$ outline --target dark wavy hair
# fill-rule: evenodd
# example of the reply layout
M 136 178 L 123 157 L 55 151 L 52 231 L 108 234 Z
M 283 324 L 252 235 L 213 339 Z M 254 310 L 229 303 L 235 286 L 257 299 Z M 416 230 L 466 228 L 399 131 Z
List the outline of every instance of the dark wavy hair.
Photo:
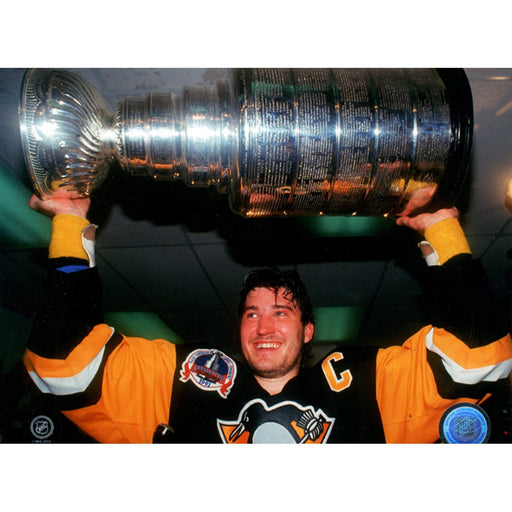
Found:
M 244 278 L 242 287 L 240 291 L 239 316 L 241 317 L 244 311 L 247 296 L 250 291 L 256 288 L 268 288 L 273 290 L 276 294 L 282 287 L 285 291 L 284 295 L 291 300 L 301 313 L 301 321 L 304 326 L 311 322 L 313 325 L 315 320 L 310 299 L 305 285 L 297 272 L 293 270 L 280 270 L 274 267 L 269 267 L 249 272 Z

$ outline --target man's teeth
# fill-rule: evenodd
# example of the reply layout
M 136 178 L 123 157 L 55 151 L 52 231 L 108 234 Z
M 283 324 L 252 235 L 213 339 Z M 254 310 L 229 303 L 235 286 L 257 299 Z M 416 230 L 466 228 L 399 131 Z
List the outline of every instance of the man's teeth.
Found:
M 264 343 L 259 343 L 255 346 L 259 349 L 276 348 L 278 348 L 279 344 L 277 343 L 266 342 Z

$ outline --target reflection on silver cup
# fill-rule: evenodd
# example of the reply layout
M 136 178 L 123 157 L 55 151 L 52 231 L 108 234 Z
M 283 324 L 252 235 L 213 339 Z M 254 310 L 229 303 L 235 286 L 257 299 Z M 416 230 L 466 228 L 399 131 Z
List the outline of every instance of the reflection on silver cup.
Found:
M 41 196 L 87 196 L 103 182 L 114 159 L 127 173 L 168 180 L 179 179 L 194 187 L 214 186 L 228 195 L 233 211 L 247 217 L 281 215 L 395 215 L 453 204 L 467 174 L 473 127 L 472 99 L 468 81 L 463 70 L 404 69 L 263 69 L 235 69 L 231 83 L 220 83 L 213 87 L 186 87 L 179 93 L 159 92 L 140 98 L 125 98 L 110 114 L 98 92 L 76 75 L 64 71 L 30 70 L 25 75 L 20 106 L 20 124 L 26 161 L 37 193 Z

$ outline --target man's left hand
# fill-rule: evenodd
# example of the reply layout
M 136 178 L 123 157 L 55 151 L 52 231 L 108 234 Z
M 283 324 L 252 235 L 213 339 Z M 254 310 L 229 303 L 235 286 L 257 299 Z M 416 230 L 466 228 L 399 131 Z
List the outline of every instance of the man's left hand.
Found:
M 443 220 L 450 218 L 459 218 L 459 212 L 457 208 L 453 207 L 448 209 L 441 209 L 433 213 L 425 213 L 414 216 L 410 216 L 406 215 L 398 217 L 397 222 L 396 220 L 397 225 L 408 227 L 416 231 L 423 236 L 426 229 Z

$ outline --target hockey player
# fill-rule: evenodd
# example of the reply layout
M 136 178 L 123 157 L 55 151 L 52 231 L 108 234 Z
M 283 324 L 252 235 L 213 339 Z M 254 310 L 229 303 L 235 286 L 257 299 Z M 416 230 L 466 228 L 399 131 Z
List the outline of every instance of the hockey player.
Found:
M 314 365 L 307 365 L 304 350 L 314 335 L 314 317 L 304 285 L 296 273 L 266 269 L 248 274 L 244 280 L 240 304 L 240 343 L 244 361 L 237 361 L 219 347 L 176 345 L 171 341 L 126 337 L 102 321 L 99 278 L 94 263 L 93 227 L 87 219 L 90 199 L 52 199 L 44 201 L 32 196 L 30 207 L 53 218 L 46 294 L 34 321 L 24 360 L 26 368 L 40 392 L 52 394 L 63 414 L 96 440 L 107 443 L 200 442 L 246 443 L 250 442 L 341 443 L 432 443 L 439 440 L 447 413 L 457 404 L 475 405 L 486 399 L 496 384 L 504 381 L 512 370 L 512 349 L 507 322 L 498 317 L 480 262 L 473 259 L 455 209 L 443 209 L 435 213 L 400 217 L 397 224 L 416 230 L 427 239 L 422 246 L 430 271 L 431 299 L 437 309 L 432 321 L 409 339 L 387 348 L 337 347 Z

